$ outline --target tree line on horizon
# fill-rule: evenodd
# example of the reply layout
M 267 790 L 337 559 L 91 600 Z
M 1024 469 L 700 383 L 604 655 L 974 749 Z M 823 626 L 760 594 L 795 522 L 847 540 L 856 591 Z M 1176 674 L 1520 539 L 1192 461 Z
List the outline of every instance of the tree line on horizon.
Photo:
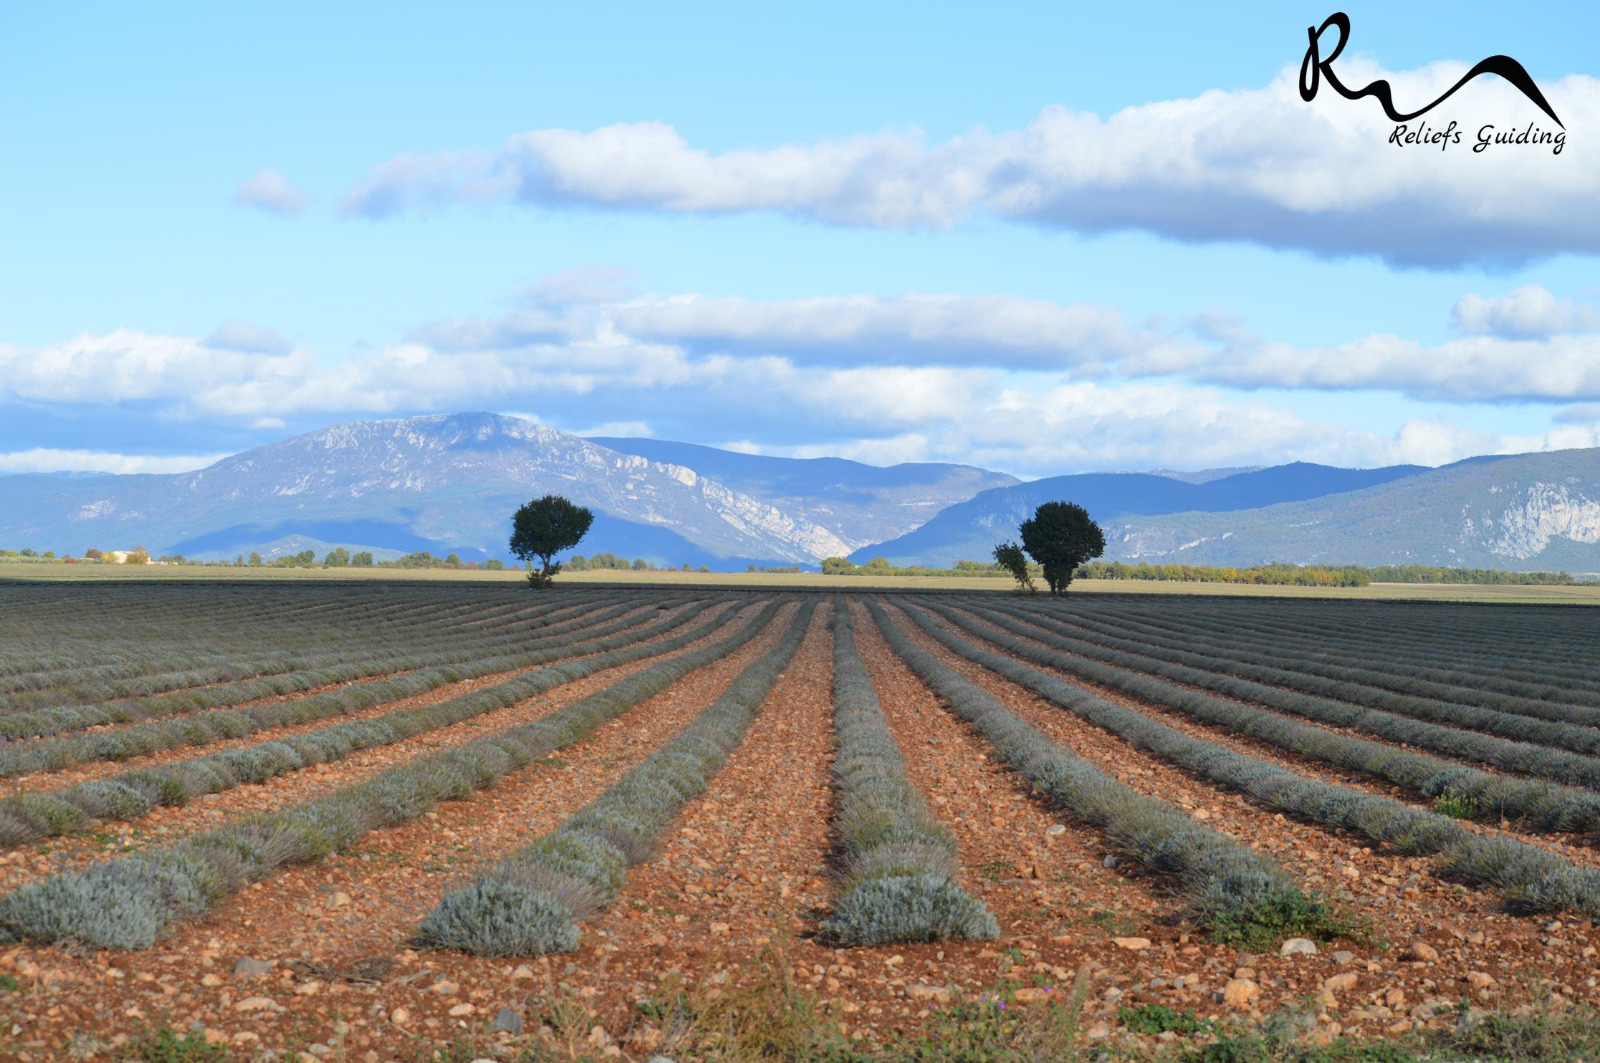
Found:
M 1082 506 L 1068 502 L 1046 502 L 1019 526 L 1020 541 L 996 544 L 992 562 L 956 560 L 949 569 L 895 565 L 880 556 L 859 565 L 842 557 L 824 558 L 819 567 L 824 576 L 969 576 L 1014 578 L 1019 592 L 1032 593 L 1041 579 L 1053 595 L 1065 594 L 1073 579 L 1156 581 L 1328 587 L 1358 587 L 1379 583 L 1506 585 L 1575 585 L 1584 582 L 1566 572 L 1519 572 L 1410 564 L 1379 566 L 1273 563 L 1242 567 L 1098 560 L 1106 545 L 1103 531 Z M 525 504 L 513 514 L 510 551 L 524 562 L 531 587 L 548 587 L 560 570 L 711 573 L 707 564 L 660 568 L 645 558 L 629 560 L 611 552 L 572 556 L 564 563 L 554 557 L 579 545 L 592 525 L 593 512 L 553 493 Z M 441 559 L 426 551 L 414 551 L 391 561 L 376 561 L 373 552 L 336 547 L 319 560 L 313 549 L 266 559 L 257 551 L 228 561 L 192 562 L 180 554 L 153 557 L 141 546 L 128 551 L 84 550 L 83 561 L 122 564 L 193 564 L 219 567 L 443 569 L 505 571 L 508 566 L 498 559 L 464 562 L 454 551 Z M 0 549 L 0 561 L 79 563 L 79 558 L 27 549 Z M 750 563 L 748 573 L 800 573 L 800 565 L 761 569 Z

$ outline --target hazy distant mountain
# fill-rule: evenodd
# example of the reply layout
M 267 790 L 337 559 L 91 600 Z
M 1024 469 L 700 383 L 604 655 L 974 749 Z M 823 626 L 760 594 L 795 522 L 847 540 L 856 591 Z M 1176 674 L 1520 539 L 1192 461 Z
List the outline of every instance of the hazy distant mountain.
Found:
M 597 512 L 595 525 L 579 550 L 728 569 L 748 564 L 812 564 L 832 554 L 945 567 L 957 559 L 985 559 L 1044 500 L 1083 503 L 1107 531 L 1109 559 L 1244 565 L 1272 561 L 1430 564 L 1600 572 L 1600 449 L 1477 458 L 1435 470 L 1411 465 L 1359 471 L 1298 462 L 1213 477 L 1207 474 L 1103 473 L 1055 477 L 1029 482 L 967 466 L 919 464 L 879 468 L 839 459 L 797 460 L 737 454 L 701 446 L 643 439 L 587 440 L 516 417 L 464 414 L 343 424 L 251 450 L 192 473 L 173 475 L 20 475 L 0 477 L 0 546 L 69 552 L 146 546 L 154 552 L 210 558 L 344 547 L 393 553 L 420 550 L 472 559 L 504 556 L 511 512 L 525 500 L 547 492 L 561 493 Z
M 879 467 L 839 458 L 793 459 L 744 454 L 698 445 L 643 438 L 591 437 L 590 442 L 618 451 L 685 467 L 833 532 L 851 548 L 894 538 L 915 529 L 947 507 L 987 489 L 1017 484 L 1016 477 L 969 466 L 931 463 L 910 463 Z
M 1199 564 L 1254 564 L 1269 560 L 1373 564 L 1411 563 L 1518 570 L 1600 571 L 1600 448 L 1518 455 L 1478 457 L 1362 490 L 1234 512 L 1188 513 L 1119 518 L 1105 529 L 1116 556 L 1128 559 L 1187 561 Z
M 1233 467 L 1192 470 L 1155 469 L 1149 470 L 1126 470 L 1130 472 L 1142 472 L 1152 475 L 1162 476 L 1194 484 L 1200 484 L 1240 474 L 1258 471 L 1268 467 L 1264 466 L 1240 466 Z
M 392 551 L 458 552 L 464 559 L 504 556 L 511 512 L 528 498 L 555 491 L 597 511 L 596 523 L 580 550 L 605 551 L 672 564 L 806 563 L 847 551 L 862 539 L 845 539 L 835 527 L 913 528 L 929 505 L 902 505 L 889 470 L 887 481 L 872 488 L 870 473 L 862 472 L 863 494 L 880 489 L 890 516 L 876 517 L 864 500 L 853 520 L 818 523 L 686 466 L 614 450 L 526 420 L 487 414 L 465 414 L 343 424 L 235 455 L 199 472 L 171 475 L 0 478 L 0 542 L 68 552 L 145 545 L 153 551 L 205 558 L 347 546 Z M 926 487 L 933 499 L 963 497 L 957 488 Z M 953 468 L 952 481 L 978 473 L 975 490 L 987 484 L 981 471 Z M 838 469 L 820 493 L 837 493 Z
M 1305 463 L 1292 463 L 1194 483 L 1156 473 L 1101 473 L 1053 477 L 984 492 L 949 508 L 910 534 L 857 551 L 853 558 L 859 562 L 881 555 L 898 564 L 949 565 L 956 559 L 988 560 L 996 543 L 1018 537 L 1018 527 L 1042 502 L 1064 500 L 1082 504 L 1112 537 L 1112 528 L 1145 528 L 1140 517 L 1164 514 L 1250 510 L 1279 503 L 1338 494 L 1415 476 L 1428 470 L 1420 466 L 1398 466 L 1368 470 L 1352 470 Z M 1110 546 L 1106 557 L 1123 556 L 1121 546 Z M 1169 522 L 1174 529 L 1185 526 L 1182 519 Z

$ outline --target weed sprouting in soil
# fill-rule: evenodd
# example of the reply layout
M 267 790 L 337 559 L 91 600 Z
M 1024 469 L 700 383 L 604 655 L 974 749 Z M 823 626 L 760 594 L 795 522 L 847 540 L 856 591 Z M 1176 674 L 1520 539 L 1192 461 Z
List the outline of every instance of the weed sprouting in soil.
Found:
M 1479 801 L 1471 795 L 1459 793 L 1453 789 L 1447 789 L 1435 798 L 1434 808 L 1437 813 L 1456 819 L 1471 820 L 1476 818 L 1480 809 Z
M 1456 1024 L 1447 1030 L 1416 1031 L 1394 1038 L 1318 1037 L 1319 1026 L 1309 1008 L 1287 1010 L 1269 1015 L 1257 1025 L 1226 1030 L 1210 1042 L 1184 1050 L 1176 1057 L 1182 1063 L 1468 1063 L 1563 1063 L 1600 1058 L 1600 1008 L 1555 1008 L 1547 1004 L 1508 1011 L 1482 1011 L 1464 1000 L 1455 1008 Z
M 1129 936 L 1139 929 L 1140 924 L 1123 913 L 1114 910 L 1102 909 L 1080 919 L 1081 923 L 1091 926 L 1109 936 Z
M 147 1033 L 130 1043 L 125 1059 L 136 1060 L 140 1063 L 229 1063 L 234 1057 L 227 1045 L 211 1042 L 202 1032 L 179 1033 L 169 1028 L 161 1028 Z
M 1012 980 L 968 997 L 951 990 L 949 1001 L 929 1005 L 923 1024 L 901 1032 L 890 1031 L 880 1040 L 866 1039 L 829 1018 L 814 993 L 802 987 L 794 971 L 791 940 L 780 921 L 753 964 L 746 966 L 753 976 L 730 988 L 715 985 L 709 977 L 689 985 L 674 981 L 635 1007 L 660 1034 L 651 1052 L 670 1058 L 703 1060 L 707 1063 L 777 1063 L 1030 1063 L 1037 1060 L 1068 1061 L 1086 1057 L 1079 1023 L 1090 985 L 1087 971 L 1081 971 L 1070 987 L 1044 987 L 1046 1000 L 1024 1005 L 1015 998 L 1020 987 Z
M 1238 1036 L 1228 1036 L 1181 1055 L 1182 1063 L 1418 1063 L 1419 1057 L 1407 1047 L 1390 1042 L 1375 1042 L 1341 1039 L 1326 1045 L 1311 1045 L 1252 1034 Z
M 1370 938 L 1370 929 L 1365 922 L 1339 909 L 1324 899 L 1298 891 L 1268 893 L 1253 907 L 1221 910 L 1205 922 L 1210 938 L 1219 943 L 1235 946 L 1245 951 L 1263 952 L 1273 949 L 1286 939 L 1298 937 L 1320 942 L 1341 938 L 1364 941 Z
M 1540 1007 L 1514 1011 L 1479 1012 L 1463 1006 L 1457 1009 L 1460 1017 L 1455 1027 L 1430 1039 L 1433 1050 L 1458 1058 L 1552 1062 L 1600 1059 L 1600 1009 L 1591 1006 L 1568 1010 Z
M 1097 1051 L 1082 1043 L 1081 1014 L 1089 989 L 1088 971 L 1081 970 L 1070 988 L 1064 991 L 1045 986 L 1046 1000 L 1026 1006 L 1017 1003 L 1015 984 L 1005 983 L 995 989 L 943 1005 L 932 1006 L 927 1024 L 919 1031 L 892 1039 L 870 1058 L 881 1060 L 911 1060 L 917 1063 L 1031 1063 L 1038 1060 L 1068 1061 L 1091 1058 Z
M 778 937 L 762 952 L 754 979 L 714 998 L 705 984 L 699 988 L 693 1023 L 687 1031 L 708 1060 L 728 1061 L 838 1058 L 831 1049 L 843 1040 L 821 1013 L 815 996 L 798 988 L 786 939 Z
M 1185 1036 L 1213 1032 L 1218 1026 L 1216 1020 L 1198 1018 L 1192 1008 L 1179 1011 L 1169 1006 L 1156 1004 L 1147 1004 L 1134 1007 L 1122 1007 L 1118 1009 L 1117 1018 L 1120 1025 L 1131 1032 L 1139 1034 L 1160 1034 L 1170 1032 Z

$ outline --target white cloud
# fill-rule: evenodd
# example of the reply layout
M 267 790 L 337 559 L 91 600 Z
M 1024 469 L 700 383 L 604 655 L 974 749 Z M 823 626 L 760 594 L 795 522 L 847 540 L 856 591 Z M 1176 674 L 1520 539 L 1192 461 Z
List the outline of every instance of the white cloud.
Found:
M 927 435 L 917 432 L 907 432 L 884 438 L 848 439 L 825 444 L 814 444 L 783 448 L 759 447 L 747 441 L 743 443 L 746 453 L 765 453 L 801 459 L 836 457 L 882 466 L 924 461 L 930 450 L 931 441 Z
M 36 448 L 26 451 L 0 453 L 0 474 L 31 473 L 82 472 L 127 474 L 134 473 L 180 473 L 203 469 L 229 455 L 223 454 L 198 456 L 136 455 L 94 451 Z
M 1428 346 L 1390 334 L 1374 334 L 1329 348 L 1302 348 L 1282 343 L 1259 343 L 1215 353 L 1186 372 L 1190 379 L 1238 387 L 1300 388 L 1326 390 L 1388 390 L 1427 400 L 1501 402 L 1521 399 L 1556 401 L 1600 398 L 1600 337 L 1589 335 L 1556 336 L 1545 339 L 1512 340 L 1491 336 L 1471 336 Z
M 1372 100 L 1347 101 L 1326 90 L 1308 105 L 1297 95 L 1298 68 L 1288 67 L 1268 86 L 1135 106 L 1106 117 L 1049 106 L 1025 129 L 971 134 L 930 145 L 913 130 L 714 154 L 690 145 L 672 126 L 659 122 L 614 125 L 587 132 L 546 128 L 513 136 L 498 150 L 404 156 L 378 166 L 347 195 L 346 212 L 373 217 L 456 202 L 511 202 L 679 213 L 779 212 L 845 225 L 887 228 L 944 227 L 978 214 L 1085 232 L 1141 230 L 1188 241 L 1243 240 L 1328 255 L 1373 254 L 1397 263 L 1445 266 L 1469 262 L 1516 262 L 1561 251 L 1600 251 L 1600 215 L 1590 208 L 1600 189 L 1600 140 L 1583 134 L 1600 128 L 1600 80 L 1578 74 L 1541 87 L 1574 134 L 1558 155 L 1548 146 L 1494 145 L 1474 153 L 1479 128 L 1558 130 L 1516 90 L 1495 78 L 1476 79 L 1428 118 L 1430 129 L 1456 123 L 1460 139 L 1446 148 L 1390 145 L 1392 127 Z M 1395 74 L 1357 57 L 1340 62 L 1341 73 L 1353 85 L 1386 76 L 1399 99 L 1434 99 L 1466 71 L 1453 61 Z
M 1004 467 L 1040 472 L 1107 459 L 1128 464 L 1128 453 L 1205 452 L 1201 435 L 1215 435 L 1210 447 L 1219 453 L 1254 452 L 1262 442 L 1244 430 L 1254 417 L 1294 425 L 1293 415 L 1272 413 L 1261 402 L 1198 420 L 1207 390 L 1171 385 L 1104 386 L 1046 374 L 1055 384 L 1034 392 L 1019 388 L 1010 374 L 991 368 L 931 365 L 805 365 L 775 355 L 691 355 L 680 347 L 634 340 L 613 332 L 561 345 L 538 344 L 511 350 L 446 352 L 411 342 L 324 367 L 305 350 L 276 356 L 218 351 L 182 337 L 149 336 L 124 330 L 104 337 L 83 336 L 49 349 L 0 351 L 0 390 L 27 400 L 100 404 L 145 401 L 182 416 L 260 423 L 272 419 L 446 411 L 487 407 L 533 409 L 563 425 L 630 434 L 654 429 L 659 418 L 689 418 L 702 425 L 748 424 L 820 440 L 856 440 L 857 453 L 891 454 L 876 438 L 905 437 L 891 451 L 900 460 L 916 456 L 909 437 L 926 436 L 925 457 L 949 460 L 1001 459 Z M 1277 443 L 1293 442 L 1280 430 Z
M 638 271 L 627 267 L 602 265 L 579 267 L 554 271 L 546 274 L 530 285 L 525 294 L 529 300 L 545 306 L 558 307 L 576 304 L 616 302 L 634 296 L 639 275 Z
M 583 307 L 546 309 L 542 308 L 520 309 L 496 319 L 468 318 L 436 323 L 416 329 L 411 338 L 420 343 L 446 351 L 468 351 L 516 348 L 543 343 L 560 343 L 597 330 L 592 315 Z
M 0 346 L 0 401 L 97 405 L 148 402 L 181 416 L 220 415 L 266 425 L 290 415 L 320 412 L 380 413 L 419 408 L 444 409 L 498 394 L 587 393 L 602 383 L 649 387 L 686 380 L 686 356 L 678 349 L 611 338 L 591 339 L 560 347 L 546 345 L 505 352 L 446 352 L 410 342 L 329 366 L 318 365 L 313 352 L 302 347 L 276 354 L 217 348 L 200 339 L 120 329 L 104 335 L 83 334 L 61 343 L 33 348 Z
M 504 179 L 492 174 L 496 168 L 493 155 L 480 149 L 458 153 L 404 154 L 379 165 L 349 193 L 342 209 L 343 214 L 378 218 L 453 202 L 487 202 L 502 198 L 508 193 Z
M 1600 404 L 1583 404 L 1569 407 L 1558 411 L 1553 415 L 1552 419 L 1559 424 L 1587 426 L 1594 425 L 1600 425 Z
M 1539 338 L 1565 333 L 1593 331 L 1600 326 L 1600 316 L 1593 307 L 1570 300 L 1559 300 L 1542 285 L 1532 284 L 1515 290 L 1505 296 L 1487 298 L 1468 293 L 1458 301 L 1452 312 L 1455 325 L 1462 331 L 1514 338 Z
M 993 386 L 973 393 L 971 408 L 959 417 L 926 421 L 913 430 L 879 436 L 841 437 L 825 443 L 785 447 L 744 442 L 743 451 L 795 457 L 841 456 L 876 464 L 924 461 L 971 463 L 1031 478 L 1085 470 L 1228 467 L 1278 464 L 1296 459 L 1352 467 L 1412 464 L 1435 466 L 1482 454 L 1506 454 L 1600 446 L 1600 425 L 1555 428 L 1545 433 L 1507 434 L 1475 431 L 1444 421 L 1410 418 L 1392 432 L 1359 430 L 1210 389 L 1161 384 L 1108 385 L 1089 381 L 1028 392 Z
M 1392 335 L 1370 335 L 1324 349 L 1258 340 L 1224 310 L 1210 310 L 1176 325 L 1190 338 L 1128 325 L 1114 310 L 999 297 L 905 296 L 775 301 L 680 297 L 517 311 L 504 320 L 443 324 L 429 331 L 445 337 L 472 333 L 481 343 L 449 345 L 416 339 L 326 365 L 307 348 L 282 349 L 271 330 L 228 326 L 206 340 L 122 330 L 36 348 L 0 347 L 0 402 L 146 408 L 158 416 L 271 429 L 318 419 L 488 409 L 521 409 L 545 423 L 589 434 L 736 439 L 765 452 L 811 456 L 829 453 L 887 462 L 926 460 L 972 462 L 1030 476 L 1093 468 L 1235 466 L 1302 458 L 1339 464 L 1436 463 L 1476 453 L 1591 445 L 1600 417 L 1600 334 L 1563 334 L 1524 340 L 1477 333 L 1430 346 Z M 1499 402 L 1516 397 L 1571 405 L 1552 413 L 1553 428 L 1543 435 L 1504 436 L 1464 430 L 1434 419 L 1417 419 L 1385 435 L 1311 418 L 1249 393 L 1262 388 L 1393 391 L 1430 400 Z M 1523 306 L 1526 296 L 1513 292 L 1503 305 Z
M 897 297 L 848 296 L 776 301 L 680 296 L 545 310 L 519 310 L 498 319 L 469 319 L 432 325 L 414 337 L 422 345 L 449 352 L 529 351 L 538 349 L 630 351 L 635 344 L 652 344 L 702 359 L 768 356 L 802 367 L 936 366 L 1071 372 L 1075 379 L 1173 377 L 1230 387 L 1397 391 L 1422 399 L 1464 401 L 1600 399 L 1600 333 L 1512 334 L 1588 325 L 1590 309 L 1535 288 L 1493 298 L 1466 296 L 1455 305 L 1454 318 L 1508 334 L 1468 334 L 1431 346 L 1390 334 L 1371 334 L 1323 348 L 1260 340 L 1224 309 L 1189 316 L 1177 332 L 1131 325 L 1113 308 L 1084 303 L 1066 305 L 1006 296 L 909 295 Z
M 1113 308 L 1084 303 L 1068 305 L 1004 296 L 910 295 L 892 298 L 853 296 L 778 301 L 693 297 L 623 304 L 611 309 L 609 318 L 622 332 L 639 337 L 686 344 L 694 349 L 773 352 L 816 360 L 914 364 L 1001 365 L 1017 368 L 1077 366 L 1088 369 L 1112 360 L 1140 370 L 1188 362 L 1198 349 L 1162 333 L 1133 327 Z
M 273 329 L 230 318 L 201 342 L 211 348 L 249 353 L 272 354 L 282 354 L 292 350 L 292 344 Z
M 1362 468 L 1402 463 L 1436 465 L 1483 453 L 1508 453 L 1600 445 L 1600 427 L 1572 430 L 1558 428 L 1541 435 L 1503 435 L 1475 432 L 1444 422 L 1412 418 L 1391 432 L 1367 431 L 1319 420 L 1216 389 L 1161 383 L 1107 384 L 1099 382 L 1065 383 L 1025 390 L 993 377 L 963 381 L 968 399 L 962 407 L 924 407 L 899 430 L 876 420 L 876 410 L 854 410 L 826 442 L 782 446 L 745 439 L 720 444 L 728 449 L 790 457 L 841 456 L 876 464 L 923 461 L 967 462 L 1033 478 L 1083 470 L 1167 467 L 1194 468 L 1276 464 L 1295 459 Z
M 127 328 L 100 335 L 83 334 L 63 342 L 35 348 L 0 346 L 0 400 L 97 404 L 149 401 L 213 408 L 213 397 L 233 387 L 282 385 L 305 377 L 315 369 L 312 353 L 299 349 L 277 354 L 220 349 L 195 338 L 145 333 Z
M 232 202 L 236 205 L 256 208 L 284 216 L 296 215 L 303 211 L 310 200 L 305 192 L 291 184 L 283 174 L 276 170 L 268 168 L 261 170 L 238 186 L 233 193 Z
M 1481 432 L 1448 422 L 1417 419 L 1406 422 L 1393 438 L 1388 450 L 1391 463 L 1438 465 L 1486 454 L 1507 454 L 1600 447 L 1600 426 L 1560 426 L 1543 433 L 1499 433 Z
M 1113 308 L 1086 303 L 1065 305 L 1013 296 L 906 295 L 897 297 L 844 296 L 774 301 L 682 296 L 542 309 L 521 309 L 496 319 L 464 319 L 433 324 L 417 331 L 415 340 L 449 351 L 496 350 L 589 339 L 600 343 L 623 338 L 679 345 L 694 353 L 779 354 L 801 362 L 837 364 L 936 364 L 1047 368 L 1076 367 L 1081 372 L 1100 372 L 1113 362 L 1133 372 L 1164 372 L 1195 362 L 1205 352 L 1198 344 L 1167 333 L 1132 326 Z
M 1600 333 L 1566 333 L 1524 339 L 1474 333 L 1431 345 L 1388 334 L 1372 334 L 1324 348 L 1258 340 L 1225 311 L 1213 310 L 1184 320 L 1181 333 L 1129 325 L 1114 309 L 1090 304 L 1065 305 L 1003 296 L 908 295 L 899 297 L 856 296 L 774 301 L 682 296 L 518 310 L 499 319 L 472 319 L 431 325 L 403 343 L 324 366 L 309 349 L 292 347 L 273 330 L 232 321 L 204 340 L 123 330 L 35 348 L 0 347 L 0 400 L 92 404 L 155 402 L 178 414 L 227 416 L 260 425 L 311 412 L 379 413 L 483 405 L 482 399 L 588 396 L 602 389 L 732 388 L 750 408 L 800 378 L 819 382 L 835 416 L 876 416 L 884 426 L 912 424 L 964 403 L 975 373 L 1025 372 L 1068 381 L 1162 378 L 1223 387 L 1393 391 L 1430 401 L 1600 401 Z M 1527 289 L 1499 298 L 1472 297 L 1457 303 L 1457 317 L 1501 328 L 1583 323 L 1582 308 Z M 671 411 L 590 414 L 587 422 L 657 422 Z
M 638 420 L 605 422 L 588 426 L 566 429 L 573 434 L 590 438 L 597 437 L 620 438 L 652 438 L 655 434 L 653 428 L 648 422 Z
M 1009 454 L 1008 470 L 1043 475 L 1081 469 L 1171 465 L 1173 455 L 1181 455 L 1184 466 L 1205 467 L 1256 463 L 1261 454 L 1309 453 L 1356 434 L 1336 424 L 1318 424 L 1262 401 L 1230 397 L 1214 389 L 1161 383 L 1137 383 L 1112 386 L 1094 382 L 1067 382 L 1035 390 L 1002 385 L 981 396 L 981 415 L 962 425 L 962 442 L 976 464 L 987 464 Z
M 654 121 L 608 126 L 588 133 L 561 129 L 538 130 L 513 136 L 497 154 L 484 151 L 403 156 L 377 166 L 346 198 L 345 212 L 374 218 L 454 202 L 518 201 L 532 203 L 707 213 L 771 210 L 803 214 L 841 223 L 888 227 L 949 224 L 983 195 L 987 171 L 995 164 L 987 135 L 969 144 L 960 139 L 929 149 L 913 134 L 887 133 L 822 144 L 731 152 L 715 156 L 691 147 L 671 125 Z

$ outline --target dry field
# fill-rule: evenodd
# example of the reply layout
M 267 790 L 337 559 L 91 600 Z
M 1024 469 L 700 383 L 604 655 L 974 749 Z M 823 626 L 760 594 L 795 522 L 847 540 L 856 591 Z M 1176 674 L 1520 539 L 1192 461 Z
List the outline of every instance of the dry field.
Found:
M 1527 604 L 1548 603 L 1600 605 L 1600 581 L 1561 585 L 1413 584 L 1376 583 L 1363 587 L 1326 587 L 1162 581 L 1079 579 L 1072 583 L 1072 595 L 1172 595 L 1214 597 L 1261 597 L 1307 599 L 1482 602 Z M 125 566 L 92 564 L 71 565 L 37 562 L 0 562 L 0 582 L 137 582 L 236 583 L 240 582 L 343 583 L 402 583 L 411 582 L 522 585 L 526 577 L 521 571 L 367 568 L 239 568 L 180 565 Z M 1009 594 L 1014 584 L 1007 578 L 976 576 L 829 576 L 819 572 L 775 573 L 593 570 L 560 574 L 562 585 L 619 589 L 642 588 L 724 590 L 740 589 L 787 590 L 962 592 Z
M 1093 594 L 1069 599 L 850 590 L 568 584 L 538 595 L 510 582 L 20 583 L 0 587 L 0 1059 L 23 1060 L 813 1059 L 817 1060 L 1200 1059 L 1594 1058 L 1600 903 L 1600 612 L 1559 606 Z

